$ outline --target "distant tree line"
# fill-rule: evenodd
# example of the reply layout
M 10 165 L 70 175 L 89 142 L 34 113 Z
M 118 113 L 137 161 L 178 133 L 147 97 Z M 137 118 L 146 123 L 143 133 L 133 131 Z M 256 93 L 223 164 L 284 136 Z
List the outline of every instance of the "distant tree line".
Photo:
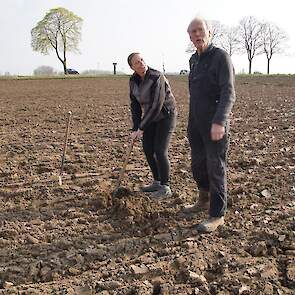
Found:
M 252 74 L 252 65 L 254 57 L 261 54 L 265 54 L 267 61 L 267 74 L 270 74 L 270 62 L 274 54 L 278 54 L 283 53 L 286 46 L 286 42 L 288 39 L 287 33 L 275 24 L 267 21 L 260 21 L 256 18 L 252 16 L 248 16 L 241 19 L 238 25 L 234 26 L 226 26 L 217 21 L 212 21 L 211 23 L 212 43 L 228 52 L 231 57 L 234 54 L 246 54 L 248 59 L 248 73 Z M 195 52 L 194 44 L 190 43 L 187 48 L 186 52 L 190 53 Z
M 34 70 L 34 75 L 37 76 L 51 76 L 59 74 L 50 66 L 43 65 L 38 67 Z
M 34 76 L 57 76 L 62 75 L 65 73 L 63 72 L 59 72 L 55 70 L 54 69 L 53 67 L 45 65 L 42 65 L 38 67 L 33 71 Z M 85 76 L 92 76 L 109 75 L 113 75 L 113 71 L 101 70 L 90 69 L 88 70 L 82 71 L 81 74 Z M 117 74 L 120 75 L 124 75 L 125 73 L 121 71 L 117 71 Z
M 254 57 L 260 54 L 265 54 L 267 61 L 267 74 L 270 74 L 270 62 L 273 55 L 283 53 L 288 38 L 286 32 L 275 24 L 267 21 L 260 21 L 252 16 L 248 16 L 241 19 L 238 25 L 234 26 L 226 26 L 217 21 L 212 21 L 212 43 L 226 50 L 230 56 L 237 54 L 246 54 L 248 59 L 248 73 L 252 74 L 252 65 Z M 33 50 L 46 54 L 53 50 L 59 60 L 62 64 L 64 74 L 68 74 L 67 61 L 67 52 L 78 52 L 78 46 L 81 36 L 82 19 L 67 9 L 60 7 L 50 10 L 37 24 L 31 31 L 31 45 Z M 41 66 L 41 68 L 36 69 L 34 74 L 52 75 L 56 74 L 51 67 Z M 194 45 L 191 42 L 185 51 L 191 53 L 195 51 Z

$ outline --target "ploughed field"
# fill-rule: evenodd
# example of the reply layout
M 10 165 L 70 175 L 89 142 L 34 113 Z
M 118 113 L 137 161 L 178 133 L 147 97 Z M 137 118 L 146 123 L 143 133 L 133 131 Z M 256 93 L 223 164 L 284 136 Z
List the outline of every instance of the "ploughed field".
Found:
M 171 198 L 156 200 L 140 192 L 140 187 L 151 180 L 151 174 L 145 161 L 140 142 L 134 146 L 122 185 L 127 191 L 113 198 L 113 191 L 128 148 L 131 122 L 129 112 L 128 77 L 22 80 L 0 80 L 0 144 L 0 294 L 210 294 L 294 294 L 295 282 L 295 241 L 294 237 L 295 185 L 295 76 L 290 76 L 238 77 L 236 81 L 237 100 L 232 115 L 228 174 L 229 202 L 225 226 L 210 235 L 199 235 L 194 226 L 206 217 L 206 212 L 193 216 L 182 215 L 181 210 L 185 204 L 195 202 L 196 188 L 190 170 L 190 151 L 186 135 L 188 108 L 187 77 L 170 77 L 170 82 L 177 101 L 179 113 L 177 126 L 170 149 L 172 173 L 171 186 L 174 193 Z M 58 185 L 58 179 L 68 111 L 72 111 L 72 116 L 62 186 Z

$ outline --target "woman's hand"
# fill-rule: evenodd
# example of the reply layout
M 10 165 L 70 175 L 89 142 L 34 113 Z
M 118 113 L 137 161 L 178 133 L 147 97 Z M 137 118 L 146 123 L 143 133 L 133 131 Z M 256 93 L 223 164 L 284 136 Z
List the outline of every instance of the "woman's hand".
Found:
M 211 138 L 213 141 L 217 141 L 223 138 L 223 137 L 225 133 L 225 127 L 221 125 L 213 123 L 211 129 Z
M 137 131 L 133 131 L 130 136 L 131 136 L 132 140 L 140 139 L 142 137 L 143 133 L 143 131 L 139 129 Z

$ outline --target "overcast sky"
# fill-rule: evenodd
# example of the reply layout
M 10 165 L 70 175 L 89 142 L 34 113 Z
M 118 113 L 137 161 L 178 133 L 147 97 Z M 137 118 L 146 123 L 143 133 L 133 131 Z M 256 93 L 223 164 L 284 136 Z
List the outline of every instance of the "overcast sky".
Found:
M 197 13 L 209 19 L 217 20 L 224 24 L 231 25 L 236 25 L 243 16 L 254 16 L 261 20 L 266 20 L 275 23 L 289 34 L 289 47 L 285 56 L 274 55 L 270 67 L 271 73 L 295 73 L 295 41 L 294 16 L 295 0 L 271 0 L 202 0 L 102 0 L 0 0 L 0 74 L 8 73 L 23 75 L 32 74 L 34 69 L 41 65 L 48 65 L 59 71 L 63 70 L 53 51 L 49 56 L 45 56 L 31 49 L 31 30 L 45 15 L 51 8 L 62 7 L 70 10 L 83 19 L 82 32 L 82 40 L 79 46 L 80 54 L 68 54 L 68 66 L 76 69 L 81 72 L 89 69 L 112 70 L 112 62 L 118 62 L 118 70 L 130 73 L 126 60 L 129 53 L 135 51 L 141 51 L 149 65 L 161 71 L 163 60 L 167 72 L 177 72 L 188 67 L 189 54 L 185 53 L 189 40 L 186 30 L 188 23 Z M 232 56 L 236 72 L 249 69 L 246 55 L 241 56 Z M 264 55 L 254 58 L 252 67 L 253 71 L 266 72 L 266 59 Z

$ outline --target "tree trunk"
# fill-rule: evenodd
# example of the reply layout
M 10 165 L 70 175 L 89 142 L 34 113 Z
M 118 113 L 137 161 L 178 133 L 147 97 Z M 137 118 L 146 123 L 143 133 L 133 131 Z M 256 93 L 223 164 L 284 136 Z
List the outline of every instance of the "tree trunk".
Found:
M 252 59 L 249 59 L 249 69 L 248 74 L 251 74 L 252 70 Z
M 62 64 L 63 66 L 64 73 L 66 76 L 67 72 L 66 59 L 65 51 L 63 55 L 64 55 L 64 59 L 61 58 L 59 53 L 57 47 L 55 47 L 55 51 L 58 58 Z
M 267 61 L 267 74 L 269 74 L 270 70 L 270 58 L 268 58 Z
M 64 74 L 67 75 L 67 71 L 66 58 L 66 43 L 64 40 L 63 58 L 63 62 L 64 70 Z
M 64 74 L 67 75 L 67 70 L 66 63 L 64 60 L 63 63 Z
M 66 63 L 65 52 L 64 55 L 64 60 L 61 58 L 59 53 L 57 47 L 55 47 L 55 51 L 58 58 L 63 65 L 64 73 L 65 74 L 67 74 L 66 68 L 67 70 Z

